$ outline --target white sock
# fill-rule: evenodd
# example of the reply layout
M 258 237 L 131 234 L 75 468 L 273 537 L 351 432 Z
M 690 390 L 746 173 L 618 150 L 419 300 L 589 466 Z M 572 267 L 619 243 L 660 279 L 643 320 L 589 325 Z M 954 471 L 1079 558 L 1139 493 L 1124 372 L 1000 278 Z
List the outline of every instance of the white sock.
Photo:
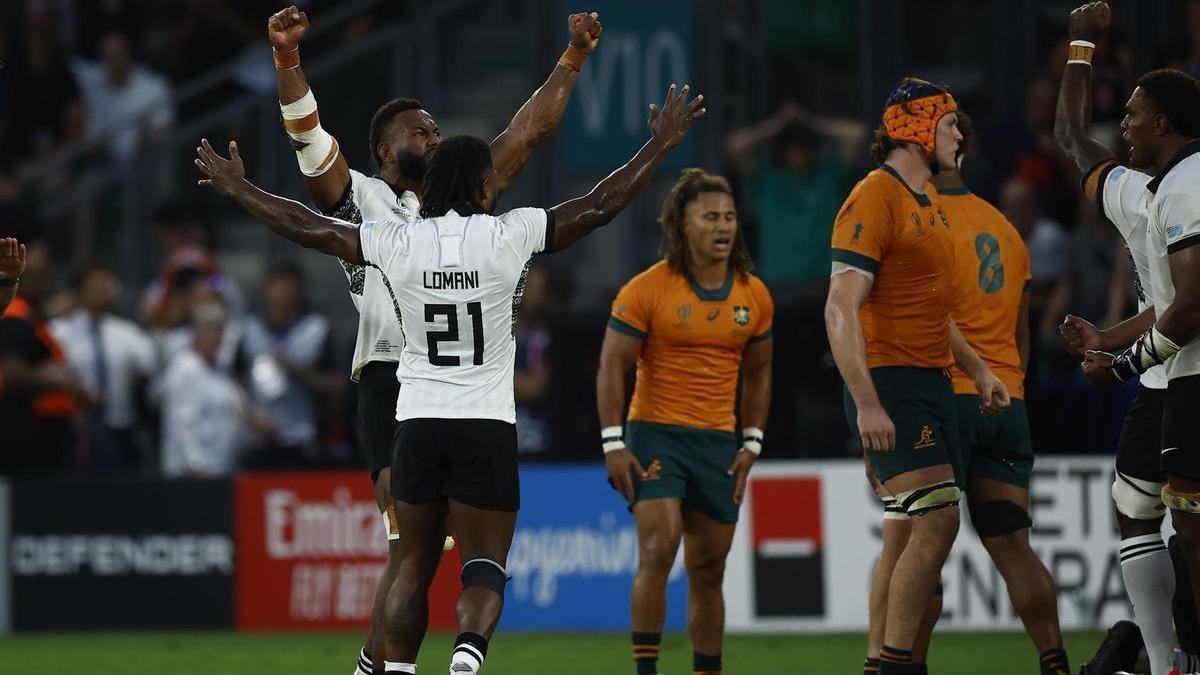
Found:
M 395 662 L 385 661 L 385 671 L 389 673 L 396 672 L 401 673 L 414 674 L 417 672 L 415 663 Z
M 466 650 L 459 649 L 453 654 L 451 664 L 449 670 L 449 675 L 475 675 L 483 663 L 477 656 L 477 655 Z
M 1175 643 L 1172 604 L 1175 587 L 1175 576 L 1171 559 L 1159 533 L 1145 535 L 1122 539 L 1120 546 L 1121 569 L 1128 596 L 1133 606 L 1136 620 L 1144 639 L 1153 675 L 1164 675 L 1173 667 Z
M 355 675 L 372 675 L 373 665 L 371 658 L 364 647 L 360 649 L 360 653 L 355 671 Z

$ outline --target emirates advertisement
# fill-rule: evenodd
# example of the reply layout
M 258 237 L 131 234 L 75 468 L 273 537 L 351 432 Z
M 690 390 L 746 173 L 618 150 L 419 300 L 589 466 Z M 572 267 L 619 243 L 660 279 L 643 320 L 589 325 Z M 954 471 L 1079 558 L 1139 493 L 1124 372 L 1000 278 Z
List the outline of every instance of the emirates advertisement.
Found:
M 376 585 L 385 563 L 387 547 L 383 521 L 375 501 L 372 485 L 363 472 L 271 473 L 245 475 L 235 480 L 235 537 L 238 559 L 236 571 L 236 625 L 239 630 L 340 629 L 361 629 L 369 622 Z M 430 593 L 430 628 L 454 628 L 454 607 L 459 588 L 458 574 L 461 563 L 456 549 L 445 555 Z

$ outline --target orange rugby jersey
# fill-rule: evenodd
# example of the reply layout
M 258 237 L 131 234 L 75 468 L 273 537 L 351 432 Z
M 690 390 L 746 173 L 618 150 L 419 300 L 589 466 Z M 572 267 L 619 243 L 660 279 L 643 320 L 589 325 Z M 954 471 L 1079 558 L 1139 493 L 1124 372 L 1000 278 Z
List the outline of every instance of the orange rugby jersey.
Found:
M 1016 330 L 1023 293 L 1028 289 L 1031 278 L 1030 258 L 1026 245 L 1012 224 L 993 206 L 965 188 L 938 191 L 937 202 L 950 222 L 956 250 L 955 285 L 960 295 L 952 313 L 953 319 L 966 340 L 1007 388 L 1013 398 L 1023 398 L 1023 374 L 1016 338 Z M 977 394 L 973 381 L 955 366 L 951 371 L 955 394 Z
M 752 274 L 744 279 L 731 270 L 723 288 L 712 290 L 703 289 L 686 276 L 671 269 L 663 260 L 628 281 L 614 301 L 608 327 L 644 340 L 636 365 L 636 383 L 628 419 L 705 429 L 734 430 L 736 422 L 735 405 L 739 369 L 747 342 L 770 338 L 773 318 L 773 302 L 764 283 Z
M 868 174 L 853 189 L 836 216 L 832 236 L 832 260 L 874 273 L 874 282 L 860 313 L 865 340 L 868 367 L 905 366 L 928 368 L 947 368 L 952 362 L 948 323 L 955 298 L 953 269 L 954 249 L 949 223 L 928 195 L 913 193 L 891 167 L 884 165 Z

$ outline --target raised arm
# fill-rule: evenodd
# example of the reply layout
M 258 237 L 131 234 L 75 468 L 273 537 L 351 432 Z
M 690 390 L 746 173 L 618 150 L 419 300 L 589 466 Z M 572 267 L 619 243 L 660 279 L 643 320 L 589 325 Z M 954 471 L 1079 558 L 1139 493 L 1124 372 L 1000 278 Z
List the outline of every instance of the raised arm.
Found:
M 246 180 L 244 166 L 234 140 L 229 143 L 230 159 L 223 158 L 214 151 L 206 139 L 202 139 L 202 146 L 197 148 L 198 157 L 194 162 L 207 178 L 199 180 L 198 185 L 206 185 L 233 199 L 245 210 L 278 234 L 306 248 L 311 248 L 356 264 L 363 264 L 360 248 L 358 226 L 338 219 L 324 216 L 295 201 L 265 192 Z
M 689 103 L 686 98 L 690 87 L 686 84 L 677 94 L 676 85 L 671 84 L 661 109 L 651 103 L 648 123 L 652 136 L 631 160 L 605 178 L 586 195 L 560 204 L 552 209 L 555 220 L 554 250 L 561 250 L 596 229 L 610 222 L 644 187 L 667 153 L 682 142 L 693 120 L 702 116 L 707 110 L 700 107 L 704 96 L 698 96 Z
M 547 79 L 518 110 L 506 128 L 491 144 L 493 164 L 500 181 L 499 190 L 504 193 L 528 161 L 535 147 L 555 131 L 563 116 L 585 59 L 596 47 L 603 29 L 597 13 L 574 13 L 568 19 L 570 38 L 569 45 Z
M 1091 63 L 1068 62 L 1063 73 L 1056 109 L 1055 128 L 1055 137 L 1059 150 L 1075 167 L 1081 176 L 1086 176 L 1103 161 L 1115 159 L 1113 153 L 1101 143 L 1089 137 L 1092 111 Z M 1094 43 L 1105 34 L 1109 26 L 1110 10 L 1106 2 L 1091 2 L 1072 11 L 1068 21 L 1070 39 Z
M 268 36 L 272 44 L 277 71 L 279 98 L 284 125 L 296 153 L 308 195 L 318 207 L 327 211 L 336 205 L 344 193 L 350 179 L 349 168 L 336 140 L 321 128 L 315 100 L 307 80 L 300 66 L 298 45 L 309 26 L 309 19 L 293 5 L 271 16 L 268 22 Z
M 24 272 L 26 261 L 26 246 L 20 243 L 14 238 L 1 238 L 0 243 L 0 315 L 4 312 L 17 293 L 20 277 Z

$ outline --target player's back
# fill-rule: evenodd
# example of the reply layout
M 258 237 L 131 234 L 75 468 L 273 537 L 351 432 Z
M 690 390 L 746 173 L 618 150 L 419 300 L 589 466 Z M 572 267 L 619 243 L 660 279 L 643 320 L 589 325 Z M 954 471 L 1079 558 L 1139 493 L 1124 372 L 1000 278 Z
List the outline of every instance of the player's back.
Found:
M 364 223 L 361 235 L 364 259 L 381 268 L 399 306 L 405 332 L 405 347 L 397 370 L 401 386 L 396 419 L 427 418 L 482 418 L 514 422 L 513 374 L 515 357 L 514 322 L 529 259 L 552 241 L 552 218 L 544 209 L 518 209 L 499 216 L 480 214 L 461 216 L 452 211 L 440 217 L 409 223 Z
M 1024 374 L 1016 341 L 1016 332 L 1022 297 L 1031 279 L 1029 254 L 1026 245 L 1015 228 L 994 206 L 966 189 L 939 190 L 937 200 L 950 223 L 955 245 L 955 285 L 959 295 L 952 315 L 959 330 L 995 374 L 1002 379 L 1012 396 L 1022 399 Z M 976 393 L 970 378 L 954 366 L 952 373 L 955 393 Z

